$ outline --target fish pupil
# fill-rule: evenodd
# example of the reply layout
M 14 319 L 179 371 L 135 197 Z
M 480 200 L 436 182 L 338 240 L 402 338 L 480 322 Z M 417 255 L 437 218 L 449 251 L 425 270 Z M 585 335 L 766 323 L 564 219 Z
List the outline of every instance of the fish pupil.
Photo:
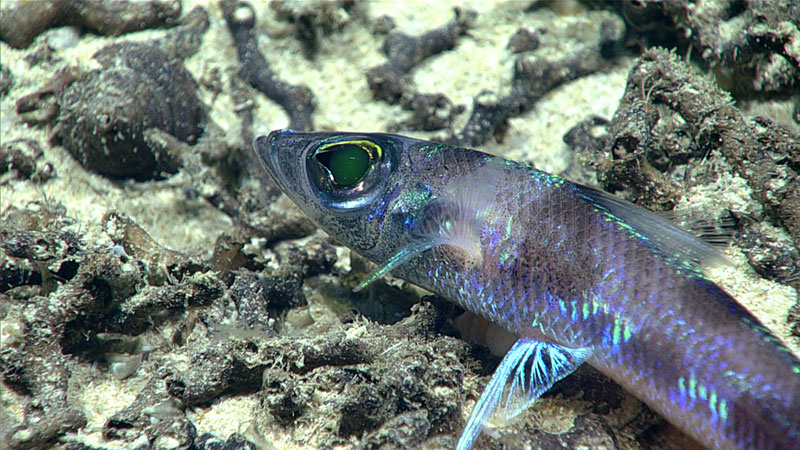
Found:
M 370 160 L 370 154 L 363 147 L 353 144 L 343 144 L 335 147 L 330 151 L 317 154 L 316 158 L 329 172 L 333 178 L 334 182 L 341 187 L 349 187 L 359 182 L 364 176 L 369 168 Z

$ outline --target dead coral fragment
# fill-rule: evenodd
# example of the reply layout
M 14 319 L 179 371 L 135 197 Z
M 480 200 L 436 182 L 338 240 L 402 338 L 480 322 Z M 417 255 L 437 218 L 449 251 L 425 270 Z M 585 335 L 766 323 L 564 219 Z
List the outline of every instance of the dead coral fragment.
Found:
M 540 44 L 540 36 L 538 32 L 535 32 L 527 28 L 520 28 L 509 40 L 507 47 L 512 53 L 520 53 L 537 49 Z
M 111 44 L 93 55 L 103 68 L 81 74 L 75 69 L 64 69 L 37 91 L 16 101 L 17 112 L 27 123 L 42 124 L 58 118 L 57 133 L 65 146 L 84 167 L 110 177 L 144 180 L 175 172 L 181 164 L 183 155 L 176 155 L 151 140 L 152 131 L 160 130 L 185 143 L 194 144 L 202 133 L 207 120 L 204 107 L 196 96 L 197 84 L 180 60 L 197 51 L 201 37 L 208 26 L 208 17 L 204 10 L 197 8 L 185 16 L 181 25 L 166 37 L 148 42 Z
M 766 235 L 758 230 L 758 223 L 749 218 L 742 218 L 744 231 L 736 242 L 741 246 L 751 265 L 760 275 L 767 279 L 773 279 L 785 284 L 792 286 L 796 289 L 800 289 L 800 252 L 797 248 Z
M 14 79 L 12 74 L 8 67 L 0 63 L 0 97 L 5 96 L 11 88 L 14 82 Z
M 24 397 L 22 407 L 25 413 L 23 422 L 3 424 L 8 433 L 3 442 L 11 449 L 46 448 L 65 433 L 79 429 L 86 425 L 86 417 L 82 409 L 76 407 L 67 394 L 73 374 L 80 372 L 78 362 L 68 351 L 86 341 L 87 324 L 120 299 L 131 294 L 133 285 L 138 281 L 123 269 L 118 259 L 109 254 L 94 254 L 88 258 L 83 246 L 68 238 L 60 228 L 61 221 L 40 217 L 10 221 L 18 226 L 26 223 L 29 227 L 6 230 L 1 258 L 24 258 L 35 263 L 47 262 L 49 266 L 60 265 L 58 261 L 74 261 L 74 273 L 70 278 L 58 280 L 64 285 L 44 296 L 31 296 L 26 302 L 32 313 L 18 316 L 25 331 L 10 345 L 0 346 L 0 380 Z M 17 310 L 15 301 L 10 306 Z
M 446 140 L 449 144 L 461 146 L 476 147 L 483 145 L 490 136 L 503 130 L 508 120 L 530 110 L 540 98 L 563 83 L 595 72 L 605 67 L 616 53 L 616 48 L 623 35 L 624 28 L 618 20 L 609 19 L 602 23 L 598 42 L 556 61 L 520 57 L 515 63 L 511 94 L 502 97 L 494 92 L 485 91 L 474 98 L 472 114 L 463 129 Z
M 36 141 L 27 139 L 18 139 L 10 142 L 3 143 L 0 147 L 0 185 L 8 183 L 11 179 L 30 179 L 37 182 L 44 182 L 52 176 L 54 170 L 52 165 L 48 162 L 41 162 L 43 151 Z
M 451 101 L 442 94 L 425 94 L 416 92 L 408 76 L 412 68 L 431 56 L 453 48 L 460 36 L 464 35 L 478 17 L 474 11 L 463 11 L 457 8 L 455 12 L 455 19 L 440 27 L 418 36 L 413 36 L 397 31 L 391 31 L 384 41 L 383 50 L 389 60 L 388 62 L 370 69 L 367 73 L 367 80 L 374 98 L 393 104 L 400 103 L 403 109 L 414 111 L 414 119 L 410 125 L 425 130 L 434 130 L 448 127 L 456 115 L 464 110 L 460 107 L 454 107 Z
M 325 37 L 345 27 L 351 20 L 353 16 L 364 15 L 359 9 L 361 5 L 353 0 L 294 1 L 275 0 L 270 2 L 270 8 L 276 11 L 278 18 L 289 22 L 293 25 L 295 37 L 302 43 L 307 56 L 311 57 L 318 51 L 320 38 Z
M 102 34 L 114 36 L 133 31 L 165 25 L 177 18 L 181 12 L 181 0 L 153 1 L 107 1 L 85 0 L 52 0 L 50 1 L 24 1 L 12 2 L 8 7 L 4 7 L 0 19 L 0 39 L 17 48 L 27 47 L 39 34 L 49 28 L 62 25 L 77 25 Z
M 223 14 L 234 40 L 241 65 L 239 73 L 242 78 L 268 97 L 282 106 L 290 117 L 289 128 L 296 130 L 307 131 L 314 129 L 311 116 L 314 110 L 316 101 L 313 94 L 309 88 L 304 86 L 294 86 L 279 80 L 276 75 L 270 68 L 258 47 L 254 30 L 256 17 L 254 9 L 249 3 L 230 0 L 224 0 L 222 4 Z
M 59 112 L 58 101 L 59 94 L 78 78 L 80 74 L 76 68 L 67 68 L 62 70 L 45 83 L 42 87 L 35 92 L 21 97 L 16 103 L 16 113 L 27 123 L 34 125 L 42 124 L 51 121 L 57 117 Z
M 687 124 L 687 129 L 696 143 L 706 152 L 719 151 L 739 175 L 747 180 L 757 200 L 762 203 L 768 216 L 785 228 L 793 239 L 796 247 L 800 244 L 800 177 L 797 172 L 800 167 L 800 138 L 766 118 L 757 117 L 748 121 L 732 104 L 728 95 L 695 75 L 666 51 L 655 49 L 645 53 L 637 66 L 631 71 L 628 82 L 631 92 L 626 98 L 636 95 L 642 101 L 652 104 L 663 104 L 678 113 Z
M 709 66 L 714 73 L 721 87 L 739 97 L 750 97 L 760 94 L 775 96 L 788 96 L 796 92 L 800 82 L 800 7 L 796 1 L 761 1 L 743 2 L 735 0 L 723 0 L 693 4 L 680 0 L 668 0 L 656 2 L 616 2 L 615 6 L 637 32 L 659 45 L 694 49 L 692 54 Z
M 7 292 L 20 289 L 25 286 L 35 287 L 29 294 L 44 294 L 54 291 L 58 285 L 73 278 L 78 270 L 80 260 L 77 256 L 83 249 L 83 244 L 77 235 L 60 227 L 66 223 L 58 212 L 42 208 L 41 210 L 12 208 L 0 217 L 0 221 L 4 226 L 0 228 L 0 292 Z
M 134 258 L 143 262 L 150 281 L 154 284 L 163 284 L 165 277 L 169 277 L 168 269 L 173 268 L 187 257 L 177 252 L 163 247 L 153 240 L 147 232 L 127 216 L 116 212 L 110 212 L 105 215 L 102 221 L 106 232 L 116 244 L 122 247 L 121 252 L 127 256 Z

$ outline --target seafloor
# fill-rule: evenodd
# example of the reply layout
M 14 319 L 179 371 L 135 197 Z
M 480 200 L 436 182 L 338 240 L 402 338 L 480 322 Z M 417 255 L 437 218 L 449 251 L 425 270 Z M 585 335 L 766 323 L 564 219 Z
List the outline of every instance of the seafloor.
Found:
M 791 2 L 664 2 L 656 4 L 552 1 L 217 2 L 75 2 L 3 2 L 0 12 L 0 312 L 0 448 L 451 448 L 498 359 L 485 346 L 488 333 L 470 331 L 472 342 L 462 339 L 462 310 L 392 278 L 359 295 L 349 292 L 370 266 L 314 228 L 253 164 L 252 137 L 289 126 L 317 130 L 389 131 L 435 140 L 462 143 L 611 191 L 652 209 L 703 213 L 704 231 L 723 223 L 712 235 L 733 265 L 708 272 L 793 350 L 799 353 L 800 131 L 800 15 Z M 636 399 L 590 368 L 581 368 L 509 424 L 495 423 L 478 442 L 478 448 L 693 448 L 697 445 Z

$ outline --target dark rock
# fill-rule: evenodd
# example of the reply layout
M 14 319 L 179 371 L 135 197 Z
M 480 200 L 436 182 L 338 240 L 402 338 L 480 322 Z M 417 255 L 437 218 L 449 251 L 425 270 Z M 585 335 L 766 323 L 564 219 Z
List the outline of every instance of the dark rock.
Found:
M 89 169 L 108 176 L 141 179 L 146 179 L 177 171 L 178 162 L 175 155 L 159 153 L 146 140 L 145 131 L 151 128 L 159 128 L 189 144 L 194 144 L 202 132 L 201 125 L 204 120 L 204 109 L 196 96 L 197 84 L 179 60 L 174 59 L 153 45 L 126 43 L 108 46 L 94 56 L 105 68 L 88 72 L 63 92 L 59 98 L 61 134 L 64 144 L 82 165 Z

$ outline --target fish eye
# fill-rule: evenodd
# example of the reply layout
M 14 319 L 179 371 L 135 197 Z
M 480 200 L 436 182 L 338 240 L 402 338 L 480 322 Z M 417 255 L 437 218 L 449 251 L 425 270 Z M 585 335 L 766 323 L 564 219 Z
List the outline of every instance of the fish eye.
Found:
M 382 153 L 381 147 L 370 141 L 359 140 L 329 143 L 321 146 L 313 153 L 313 158 L 317 164 L 315 180 L 317 187 L 324 191 L 347 189 L 353 188 L 365 178 L 375 164 L 381 159 Z

